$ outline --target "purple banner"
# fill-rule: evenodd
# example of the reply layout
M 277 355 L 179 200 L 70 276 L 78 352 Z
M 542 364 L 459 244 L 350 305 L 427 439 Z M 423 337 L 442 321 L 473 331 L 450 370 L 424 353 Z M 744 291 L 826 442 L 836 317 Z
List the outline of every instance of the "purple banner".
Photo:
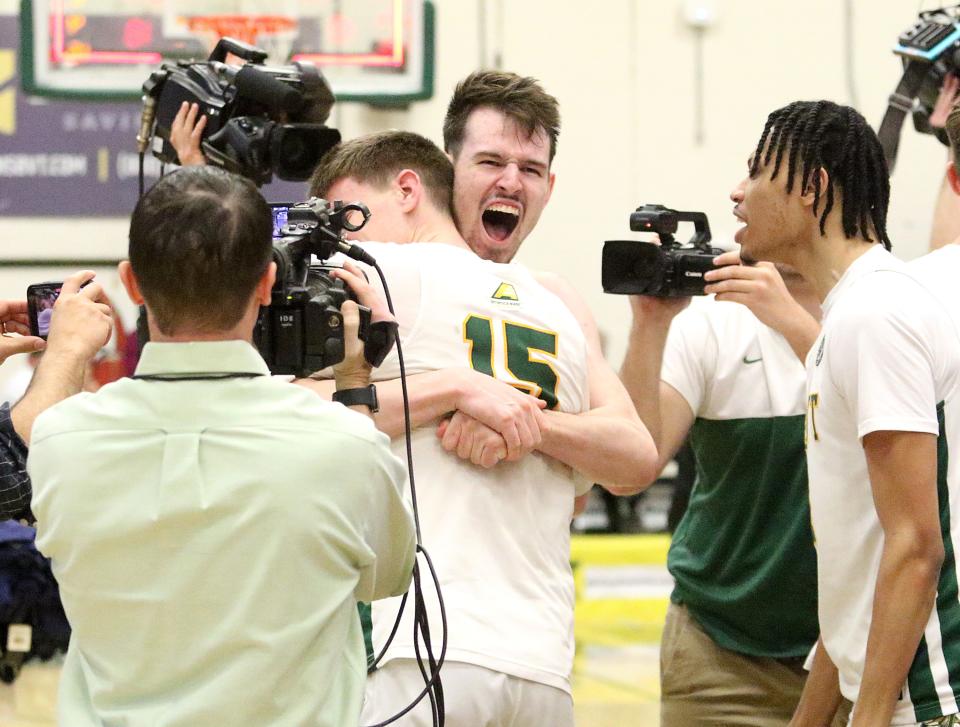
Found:
M 19 17 L 14 15 L 0 15 L 0 216 L 126 216 L 132 211 L 137 199 L 138 156 L 135 141 L 140 119 L 140 104 L 127 102 L 85 102 L 25 97 L 20 86 Z M 269 202 L 300 202 L 306 195 L 306 183 L 274 182 L 261 190 Z M 148 187 L 158 177 L 160 163 L 148 154 L 145 167 Z

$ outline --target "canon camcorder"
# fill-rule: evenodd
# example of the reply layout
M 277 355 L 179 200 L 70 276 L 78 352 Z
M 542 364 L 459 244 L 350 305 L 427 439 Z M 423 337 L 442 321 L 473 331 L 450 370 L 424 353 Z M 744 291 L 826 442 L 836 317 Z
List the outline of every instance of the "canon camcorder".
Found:
M 710 246 L 711 234 L 705 213 L 676 211 L 658 204 L 645 204 L 630 215 L 630 230 L 635 231 L 657 233 L 661 244 L 632 240 L 613 240 L 605 242 L 602 255 L 602 285 L 604 292 L 615 294 L 644 295 L 659 297 L 680 297 L 704 295 L 704 273 L 714 268 L 714 259 L 724 251 Z M 693 222 L 695 229 L 694 236 L 683 246 L 673 238 L 680 222 Z

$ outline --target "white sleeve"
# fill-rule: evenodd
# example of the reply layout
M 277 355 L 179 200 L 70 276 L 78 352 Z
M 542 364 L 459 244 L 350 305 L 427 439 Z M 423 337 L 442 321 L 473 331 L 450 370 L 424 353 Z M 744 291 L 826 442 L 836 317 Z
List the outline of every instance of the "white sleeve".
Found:
M 854 414 L 860 438 L 871 432 L 884 430 L 938 433 L 936 386 L 935 335 L 936 323 L 943 314 L 916 285 L 901 286 L 894 280 L 885 294 L 861 297 L 855 310 L 845 310 L 843 318 L 829 332 L 825 344 L 830 350 L 830 375 Z
M 709 355 L 708 348 L 716 348 L 716 342 L 709 324 L 707 313 L 713 301 L 700 306 L 688 308 L 679 314 L 672 322 L 665 347 L 661 372 L 661 380 L 677 390 L 686 401 L 695 415 L 701 411 L 707 397 L 708 378 L 713 374 L 705 369 L 716 359 L 716 354 Z

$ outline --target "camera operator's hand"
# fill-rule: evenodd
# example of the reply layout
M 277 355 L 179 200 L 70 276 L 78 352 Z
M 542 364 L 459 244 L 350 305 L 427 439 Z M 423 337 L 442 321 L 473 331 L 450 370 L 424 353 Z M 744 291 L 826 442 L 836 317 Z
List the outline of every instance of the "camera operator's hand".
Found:
M 945 128 L 947 119 L 952 110 L 960 92 L 960 78 L 950 72 L 945 78 L 937 99 L 928 119 L 929 124 L 934 128 Z
M 18 300 L 0 300 L 0 325 L 2 325 L 2 336 L 0 336 L 0 363 L 10 356 L 21 353 L 28 353 L 44 349 L 45 342 L 42 338 L 30 336 L 27 302 Z
M 372 367 L 367 361 L 364 354 L 364 342 L 358 338 L 359 322 L 359 310 L 357 304 L 352 301 L 346 301 L 341 308 L 344 320 L 345 359 L 333 368 L 337 389 L 359 388 L 369 384 Z M 358 266 L 352 262 L 345 260 L 343 268 L 330 271 L 330 275 L 341 280 L 350 288 L 361 304 L 371 310 L 371 322 L 396 320 L 390 313 L 383 293 L 368 281 Z
M 801 308 L 790 294 L 777 268 L 770 262 L 759 262 L 750 266 L 742 264 L 738 251 L 730 251 L 718 256 L 713 263 L 719 268 L 704 273 L 705 293 L 715 294 L 717 300 L 740 303 L 750 309 L 759 320 L 770 327 L 779 330 L 788 324 Z
M 642 322 L 646 325 L 651 324 L 669 325 L 671 320 L 691 303 L 691 297 L 666 298 L 644 295 L 631 295 L 629 298 L 635 324 Z
M 170 142 L 177 153 L 181 166 L 205 165 L 206 161 L 200 146 L 203 131 L 206 125 L 207 119 L 206 115 L 202 115 L 198 122 L 197 117 L 199 110 L 198 104 L 189 104 L 185 101 L 181 105 L 171 125 L 170 134 Z
M 88 363 L 110 339 L 113 328 L 113 315 L 101 285 L 92 281 L 96 273 L 88 270 L 76 273 L 66 278 L 53 308 L 45 357 L 64 356 Z
M 715 294 L 717 300 L 735 302 L 746 306 L 761 322 L 782 334 L 789 342 L 802 362 L 819 333 L 819 323 L 791 294 L 777 268 L 770 262 L 759 262 L 753 265 L 742 265 L 738 251 L 731 251 L 718 256 L 713 263 L 719 268 L 705 273 L 705 292 Z
M 454 453 L 462 459 L 469 460 L 474 464 L 488 469 L 493 467 L 503 460 L 507 458 L 508 450 L 506 442 L 500 434 L 461 411 L 456 411 L 452 417 L 443 419 L 437 429 L 437 435 L 446 451 Z
M 638 295 L 629 296 L 634 326 L 641 325 L 655 325 L 659 327 L 664 327 L 664 334 L 671 320 L 691 303 L 691 297 L 669 298 L 663 298 L 654 296 Z M 660 244 L 659 235 L 654 235 L 653 239 L 646 241 L 655 244 Z

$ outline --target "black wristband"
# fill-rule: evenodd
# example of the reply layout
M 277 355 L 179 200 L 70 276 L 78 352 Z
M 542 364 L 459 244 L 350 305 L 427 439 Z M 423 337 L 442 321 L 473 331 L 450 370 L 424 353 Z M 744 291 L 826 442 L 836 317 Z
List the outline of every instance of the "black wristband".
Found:
M 375 385 L 371 384 L 365 387 L 340 390 L 335 391 L 332 397 L 333 401 L 347 406 L 364 405 L 369 407 L 372 413 L 376 413 L 379 409 L 377 394 Z

